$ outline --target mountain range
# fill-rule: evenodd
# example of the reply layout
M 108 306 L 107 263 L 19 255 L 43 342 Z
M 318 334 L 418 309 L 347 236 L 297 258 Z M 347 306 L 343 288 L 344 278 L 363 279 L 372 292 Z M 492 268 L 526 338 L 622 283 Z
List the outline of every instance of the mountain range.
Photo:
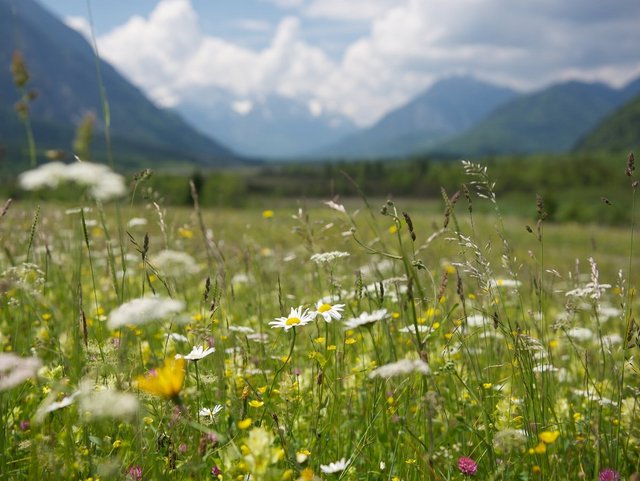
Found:
M 195 91 L 189 93 L 189 97 L 181 101 L 176 110 L 195 125 L 201 126 L 202 131 L 215 137 L 240 154 L 258 158 L 289 158 L 319 148 L 357 130 L 355 124 L 344 115 L 324 111 L 316 100 L 308 103 L 274 94 L 238 96 L 226 91 L 209 88 L 201 92 Z
M 375 124 L 313 154 L 319 158 L 323 157 L 349 159 L 362 158 L 386 158 L 422 154 L 445 157 L 482 157 L 487 155 L 566 152 L 571 150 L 609 114 L 640 92 L 640 79 L 633 81 L 623 88 L 615 89 L 604 84 L 573 81 L 553 85 L 536 92 L 525 94 L 467 77 L 456 77 L 442 80 L 407 104 L 387 114 Z
M 434 150 L 441 154 L 482 156 L 502 154 L 553 153 L 566 152 L 572 150 L 584 135 L 596 127 L 608 114 L 627 101 L 636 93 L 640 93 L 638 82 L 634 82 L 622 89 L 614 89 L 604 84 L 572 81 L 552 86 L 537 92 L 520 96 L 501 106 L 464 133 L 435 146 Z
M 30 104 L 30 116 L 38 148 L 70 149 L 77 126 L 88 111 L 96 115 L 96 130 L 103 130 L 102 102 L 95 68 L 100 68 L 103 85 L 108 97 L 111 132 L 118 165 L 136 164 L 139 159 L 146 159 L 147 165 L 192 163 L 203 166 L 233 165 L 242 162 L 241 158 L 226 147 L 198 131 L 177 114 L 157 107 L 142 93 L 105 61 L 96 61 L 93 49 L 83 36 L 68 27 L 33 0 L 0 0 L 0 77 L 0 143 L 5 145 L 14 161 L 20 156 L 20 145 L 24 145 L 25 131 L 14 110 L 14 105 L 20 96 L 13 81 L 10 68 L 14 52 L 20 51 L 30 76 L 26 88 L 37 93 L 37 97 Z M 104 152 L 103 135 L 94 135 L 95 151 Z
M 109 106 L 110 124 L 116 163 L 122 167 L 194 165 L 208 167 L 243 165 L 254 159 L 316 160 L 393 158 L 420 155 L 449 158 L 539 152 L 563 152 L 578 148 L 631 148 L 639 143 L 637 122 L 640 88 L 640 78 L 618 90 L 604 84 L 573 81 L 553 85 L 535 92 L 523 93 L 468 76 L 460 76 L 441 79 L 405 104 L 389 112 L 372 126 L 358 129 L 346 116 L 325 110 L 314 100 L 303 101 L 272 94 L 239 96 L 220 89 L 194 90 L 171 110 L 159 108 L 108 63 L 96 60 L 92 47 L 82 35 L 71 29 L 33 0 L 0 0 L 0 67 L 0 120 L 0 153 L 5 150 L 9 159 L 24 159 L 25 131 L 13 107 L 20 97 L 9 69 L 14 51 L 22 52 L 30 76 L 27 88 L 39 94 L 30 105 L 30 118 L 39 149 L 56 148 L 71 150 L 77 127 L 87 112 L 92 112 L 96 119 L 93 153 L 104 158 L 102 101 L 96 71 L 99 67 Z
M 448 78 L 441 80 L 406 104 L 390 112 L 372 126 L 359 131 L 313 154 L 322 157 L 355 158 L 374 158 L 402 156 L 429 149 L 443 140 L 463 132 L 482 119 L 493 110 L 517 95 L 515 91 L 505 87 L 493 85 L 468 76 Z

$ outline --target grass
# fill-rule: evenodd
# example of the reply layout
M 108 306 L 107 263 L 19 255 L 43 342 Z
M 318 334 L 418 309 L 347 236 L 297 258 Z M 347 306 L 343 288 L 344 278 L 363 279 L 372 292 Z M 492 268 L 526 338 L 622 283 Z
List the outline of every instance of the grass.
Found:
M 476 196 L 476 189 L 492 198 L 491 180 L 474 166 L 468 169 L 471 205 L 464 196 L 443 202 L 349 200 L 343 213 L 317 201 L 270 204 L 266 198 L 261 208 L 202 210 L 166 207 L 158 203 L 132 207 L 124 203 L 104 206 L 85 198 L 72 205 L 14 203 L 0 220 L 0 343 L 3 352 L 20 355 L 13 372 L 19 381 L 8 385 L 6 372 L 0 371 L 0 479 L 102 479 L 348 480 L 575 479 L 632 479 L 640 469 L 640 416 L 637 350 L 640 334 L 634 320 L 639 260 L 633 250 L 633 228 L 574 224 L 548 224 L 532 198 L 532 218 L 502 216 L 500 203 Z M 343 306 L 340 319 L 327 322 L 315 312 L 318 303 Z M 176 354 L 187 355 L 195 347 L 216 349 L 201 360 L 171 363 Z M 155 295 L 161 303 L 148 310 L 135 310 L 130 302 Z M 41 362 L 38 370 L 27 365 L 34 355 Z M 279 317 L 289 329 L 269 327 Z M 450 207 L 445 229 L 444 206 Z M 633 215 L 631 188 L 627 197 Z

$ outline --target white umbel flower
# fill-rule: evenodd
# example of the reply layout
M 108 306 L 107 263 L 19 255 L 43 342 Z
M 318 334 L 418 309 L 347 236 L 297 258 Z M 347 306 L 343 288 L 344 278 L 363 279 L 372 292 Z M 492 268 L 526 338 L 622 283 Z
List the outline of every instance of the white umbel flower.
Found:
M 317 253 L 312 255 L 309 259 L 318 264 L 322 264 L 331 262 L 337 259 L 350 256 L 349 252 L 334 251 L 329 252 Z
M 342 213 L 346 213 L 346 209 L 345 209 L 344 205 L 336 203 L 336 202 L 329 200 L 331 201 L 325 201 L 324 204 L 328 206 L 330 208 Z
M 139 325 L 154 320 L 164 319 L 180 312 L 185 308 L 184 303 L 180 301 L 166 298 L 154 297 L 146 297 L 135 299 L 123 304 L 110 313 L 108 319 L 107 324 L 110 329 L 116 329 L 126 325 Z
M 20 174 L 18 178 L 18 182 L 21 188 L 29 191 L 38 190 L 44 188 L 55 188 L 66 179 L 66 165 L 61 162 L 51 162 L 42 165 L 34 169 L 26 171 Z
M 399 361 L 381 366 L 372 371 L 369 375 L 369 378 L 374 378 L 378 377 L 385 378 L 389 378 L 416 372 L 426 375 L 431 373 L 428 363 L 418 359 L 415 360 L 405 359 Z
M 185 252 L 166 249 L 151 257 L 150 261 L 152 265 L 165 275 L 177 278 L 182 277 L 186 275 L 198 273 L 200 269 L 194 258 Z
M 568 330 L 566 333 L 568 336 L 579 341 L 584 341 L 592 339 L 594 335 L 592 330 L 588 328 L 579 326 Z
M 79 397 L 79 407 L 85 417 L 91 419 L 112 418 L 126 420 L 130 420 L 134 418 L 138 412 L 139 408 L 139 402 L 137 397 L 130 393 L 122 392 L 111 389 L 104 386 L 92 386 L 88 383 L 84 383 L 81 387 L 81 393 Z
M 12 353 L 0 353 L 0 391 L 7 390 L 12 388 L 35 376 L 41 365 L 41 361 L 35 357 L 28 357 L 24 358 Z
M 38 190 L 44 188 L 55 188 L 65 182 L 72 182 L 87 188 L 88 192 L 96 199 L 104 201 L 123 196 L 126 192 L 125 178 L 114 172 L 107 165 L 79 161 L 69 164 L 54 162 L 44 164 L 36 168 L 22 173 L 18 179 L 20 187 L 26 190 Z
M 290 330 L 291 328 L 303 326 L 311 322 L 315 319 L 315 312 L 310 312 L 302 306 L 295 308 L 291 308 L 290 314 L 286 317 L 281 317 L 277 318 L 273 321 L 269 322 L 269 325 L 273 328 L 282 328 L 286 331 Z

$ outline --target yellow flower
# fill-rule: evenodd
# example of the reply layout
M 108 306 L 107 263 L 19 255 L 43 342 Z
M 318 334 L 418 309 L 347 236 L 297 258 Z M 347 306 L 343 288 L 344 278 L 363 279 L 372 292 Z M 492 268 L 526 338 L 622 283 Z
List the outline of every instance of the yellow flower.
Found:
M 274 215 L 274 211 L 272 210 L 266 210 L 262 212 L 262 214 L 263 218 L 268 219 L 273 217 Z
M 259 408 L 263 406 L 264 404 L 264 402 L 259 400 L 251 400 L 249 403 L 250 406 L 255 408 Z
M 533 448 L 534 453 L 538 454 L 542 454 L 546 452 L 546 445 L 542 442 L 540 442 L 537 446 Z
M 396 225 L 394 224 L 388 228 L 388 232 L 391 234 L 393 234 L 397 233 L 398 229 Z
M 237 423 L 239 429 L 243 430 L 248 428 L 250 427 L 252 423 L 252 419 L 251 418 L 247 418 L 242 420 Z
M 193 231 L 187 228 L 180 227 L 179 229 L 178 227 L 178 235 L 183 238 L 187 239 L 191 239 L 194 235 Z
M 539 437 L 542 442 L 546 444 L 550 444 L 554 443 L 557 439 L 559 437 L 560 433 L 559 431 L 545 431 L 541 433 L 540 433 Z
M 179 395 L 183 387 L 185 376 L 185 369 L 187 361 L 183 358 L 174 359 L 168 357 L 162 367 L 152 371 L 142 376 L 138 376 L 135 381 L 138 388 L 151 394 L 163 397 L 169 399 L 176 399 Z
M 308 468 L 304 468 L 300 473 L 300 476 L 299 481 L 312 481 L 316 478 L 312 470 Z

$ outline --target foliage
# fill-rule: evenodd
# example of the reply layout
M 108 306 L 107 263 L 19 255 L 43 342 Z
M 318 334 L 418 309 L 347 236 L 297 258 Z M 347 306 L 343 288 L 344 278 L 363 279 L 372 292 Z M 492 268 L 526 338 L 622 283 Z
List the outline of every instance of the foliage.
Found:
M 264 200 L 258 209 L 169 209 L 157 192 L 142 201 L 154 175 L 136 175 L 135 205 L 101 205 L 76 196 L 72 208 L 49 203 L 36 207 L 31 199 L 4 206 L 0 224 L 0 479 L 146 479 L 365 480 L 556 479 L 629 479 L 640 470 L 640 368 L 637 354 L 640 336 L 634 317 L 639 264 L 634 243 L 634 226 L 619 228 L 547 223 L 549 204 L 539 196 L 525 219 L 502 214 L 502 197 L 488 167 L 468 162 L 458 175 L 468 188 L 457 195 L 445 190 L 437 214 L 427 212 L 422 201 L 386 201 L 379 211 L 369 208 L 369 201 L 272 203 Z M 628 211 L 635 216 L 635 190 L 621 167 Z M 201 199 L 207 198 L 207 177 L 193 181 Z

